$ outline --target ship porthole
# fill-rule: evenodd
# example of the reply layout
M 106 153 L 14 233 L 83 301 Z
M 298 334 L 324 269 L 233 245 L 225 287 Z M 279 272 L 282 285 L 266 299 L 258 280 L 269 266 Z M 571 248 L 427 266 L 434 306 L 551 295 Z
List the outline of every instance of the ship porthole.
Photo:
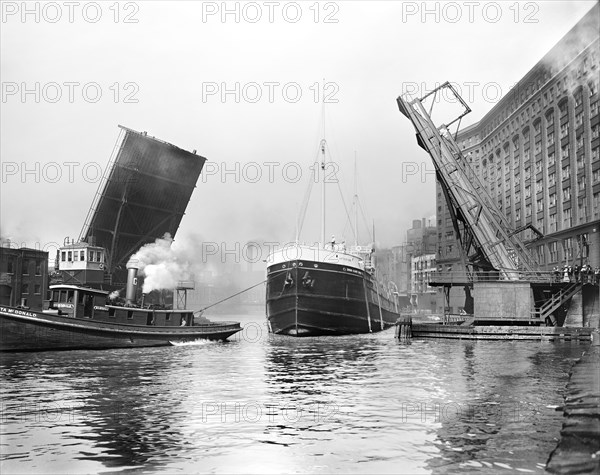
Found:
M 299 266 L 303 266 L 303 263 L 301 262 L 298 263 Z
M 297 267 L 295 266 L 298 264 L 294 263 L 292 265 L 293 267 Z
M 286 265 L 284 264 L 283 263 L 282 268 L 286 268 Z
M 317 268 L 318 266 L 318 264 L 314 264 L 314 267 Z

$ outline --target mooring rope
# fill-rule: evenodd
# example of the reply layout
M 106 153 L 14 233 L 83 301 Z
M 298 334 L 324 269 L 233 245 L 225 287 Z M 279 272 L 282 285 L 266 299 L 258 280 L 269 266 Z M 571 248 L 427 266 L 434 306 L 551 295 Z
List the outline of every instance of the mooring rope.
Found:
M 194 312 L 194 314 L 200 314 L 206 310 L 207 309 L 217 305 L 230 299 L 245 292 L 265 283 L 268 280 L 263 280 L 265 281 L 260 282 L 249 287 L 230 296 L 224 299 L 218 301 L 201 309 Z

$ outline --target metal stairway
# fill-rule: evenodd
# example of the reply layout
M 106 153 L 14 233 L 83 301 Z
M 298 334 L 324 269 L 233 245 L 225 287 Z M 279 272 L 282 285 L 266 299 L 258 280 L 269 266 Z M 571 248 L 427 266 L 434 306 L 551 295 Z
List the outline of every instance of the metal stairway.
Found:
M 535 308 L 532 312 L 532 318 L 541 321 L 545 321 L 555 311 L 563 305 L 578 292 L 582 289 L 584 283 L 578 282 L 577 283 L 573 283 L 569 286 L 563 289 L 558 293 L 553 295 L 551 298 L 546 301 L 539 307 Z

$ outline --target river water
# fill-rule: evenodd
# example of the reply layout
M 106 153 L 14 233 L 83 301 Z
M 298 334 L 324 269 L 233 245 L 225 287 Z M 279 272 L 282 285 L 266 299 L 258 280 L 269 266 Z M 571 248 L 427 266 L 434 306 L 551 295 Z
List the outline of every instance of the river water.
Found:
M 186 473 L 205 472 L 228 473 L 350 472 L 431 473 L 503 472 L 542 473 L 546 459 L 557 443 L 563 414 L 555 409 L 561 405 L 570 367 L 586 348 L 587 344 L 546 342 L 418 340 L 403 344 L 394 339 L 393 330 L 366 335 L 296 339 L 268 334 L 259 314 L 231 315 L 247 327 L 227 343 L 204 342 L 200 345 L 143 349 L 0 354 L 1 402 L 0 473 L 95 473 L 116 471 Z

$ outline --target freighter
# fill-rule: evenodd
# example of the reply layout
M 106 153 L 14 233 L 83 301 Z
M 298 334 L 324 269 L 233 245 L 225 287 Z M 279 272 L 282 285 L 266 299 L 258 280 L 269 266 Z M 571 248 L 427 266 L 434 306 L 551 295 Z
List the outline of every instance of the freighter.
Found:
M 322 195 L 321 210 L 321 242 L 314 246 L 299 245 L 287 246 L 270 254 L 267 259 L 266 311 L 269 328 L 272 333 L 294 336 L 338 335 L 377 332 L 392 326 L 399 316 L 398 296 L 392 283 L 386 285 L 378 280 L 374 262 L 374 246 L 353 246 L 347 249 L 345 243 L 337 244 L 334 238 L 325 243 L 325 140 L 321 144 Z

